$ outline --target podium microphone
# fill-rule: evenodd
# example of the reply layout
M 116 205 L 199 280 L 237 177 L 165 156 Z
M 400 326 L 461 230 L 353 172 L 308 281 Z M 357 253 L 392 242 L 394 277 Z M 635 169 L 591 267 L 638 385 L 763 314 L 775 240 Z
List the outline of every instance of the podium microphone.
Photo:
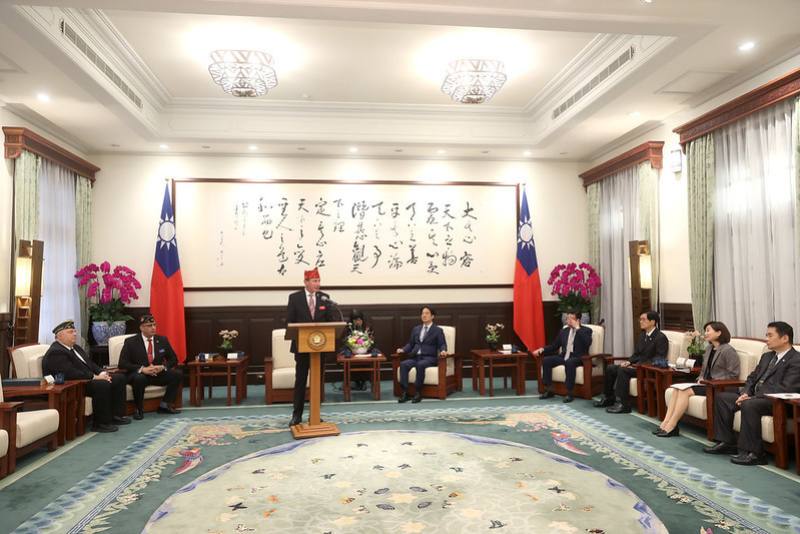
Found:
M 344 322 L 343 314 L 342 313 L 339 307 L 339 304 L 331 299 L 326 295 L 321 295 L 320 299 L 322 302 L 326 302 L 333 306 L 338 312 L 340 316 L 340 321 Z

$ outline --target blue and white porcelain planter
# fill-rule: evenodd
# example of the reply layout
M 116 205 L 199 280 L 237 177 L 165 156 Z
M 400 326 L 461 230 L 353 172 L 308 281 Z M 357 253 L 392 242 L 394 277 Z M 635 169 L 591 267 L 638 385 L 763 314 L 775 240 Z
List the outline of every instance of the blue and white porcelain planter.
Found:
M 104 346 L 108 344 L 108 339 L 111 337 L 125 334 L 126 328 L 126 321 L 115 321 L 110 323 L 106 321 L 93 321 L 91 325 L 92 333 L 95 341 L 97 345 Z

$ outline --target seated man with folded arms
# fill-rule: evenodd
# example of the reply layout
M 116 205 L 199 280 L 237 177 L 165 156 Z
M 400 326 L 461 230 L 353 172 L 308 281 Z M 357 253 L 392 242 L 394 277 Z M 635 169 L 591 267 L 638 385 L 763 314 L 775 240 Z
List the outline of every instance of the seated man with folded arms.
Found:
M 433 323 L 435 312 L 430 306 L 423 306 L 420 311 L 420 315 L 422 324 L 415 326 L 412 330 L 411 337 L 405 346 L 397 349 L 397 353 L 405 353 L 412 356 L 400 362 L 400 383 L 402 394 L 398 402 L 403 403 L 407 402 L 409 398 L 407 391 L 410 371 L 412 368 L 416 369 L 415 387 L 415 395 L 412 402 L 417 403 L 422 400 L 421 392 L 424 382 L 426 368 L 438 365 L 438 357 L 446 355 L 447 348 L 443 330 Z
M 800 393 L 800 353 L 793 348 L 793 328 L 788 324 L 781 321 L 768 323 L 766 338 L 767 347 L 769 351 L 763 354 L 756 368 L 748 377 L 740 393 L 732 392 L 721 392 L 716 395 L 714 409 L 714 431 L 717 444 L 703 449 L 708 454 L 736 454 L 730 461 L 736 464 L 745 465 L 765 465 L 767 461 L 763 448 L 761 429 L 761 416 L 772 414 L 772 400 L 764 396 L 771 393 Z M 741 409 L 741 424 L 737 443 L 732 426 L 735 413 Z
M 158 413 L 176 414 L 181 412 L 171 407 L 176 399 L 182 377 L 181 371 L 177 369 L 178 361 L 176 354 L 165 336 L 156 335 L 156 323 L 152 314 L 145 314 L 140 317 L 140 334 L 125 339 L 120 356 L 119 367 L 127 373 L 127 382 L 132 385 L 135 407 L 134 418 L 140 421 L 143 417 L 144 409 L 144 392 L 148 385 L 166 386 L 166 390 L 158 409 Z
M 634 353 L 627 359 L 618 365 L 614 364 L 606 366 L 604 380 L 604 397 L 594 403 L 594 407 L 607 407 L 606 412 L 615 414 L 631 412 L 629 388 L 631 379 L 635 377 L 637 373 L 634 365 L 641 364 L 649 364 L 656 359 L 668 359 L 669 343 L 667 338 L 659 329 L 659 314 L 653 310 L 640 314 L 639 323 L 642 333 L 635 347 Z
M 561 329 L 552 343 L 535 351 L 535 355 L 545 355 L 542 364 L 542 382 L 546 391 L 538 398 L 545 399 L 553 397 L 552 384 L 552 371 L 554 367 L 565 366 L 567 396 L 563 399 L 564 403 L 572 402 L 577 368 L 582 365 L 582 356 L 587 355 L 592 342 L 592 329 L 581 325 L 579 312 L 570 309 L 567 313 L 567 326 Z
M 710 380 L 738 380 L 740 369 L 740 359 L 735 349 L 729 344 L 731 337 L 729 330 L 722 322 L 712 321 L 704 324 L 704 338 L 708 343 L 703 358 L 702 366 L 699 377 L 701 383 Z M 688 409 L 691 396 L 697 395 L 706 396 L 706 386 L 702 385 L 690 387 L 686 389 L 678 389 L 680 385 L 676 385 L 673 389 L 667 408 L 664 420 L 653 432 L 656 436 L 668 438 L 680 435 L 678 423 Z M 692 332 L 692 337 L 697 337 L 700 333 Z
M 96 432 L 114 432 L 118 430 L 117 425 L 130 424 L 130 419 L 125 417 L 126 381 L 123 374 L 109 374 L 92 361 L 81 347 L 76 344 L 77 334 L 73 321 L 69 320 L 61 323 L 53 329 L 56 339 L 44 355 L 42 366 L 44 375 L 62 374 L 65 380 L 86 380 L 86 395 L 92 398 L 93 424 L 92 430 Z

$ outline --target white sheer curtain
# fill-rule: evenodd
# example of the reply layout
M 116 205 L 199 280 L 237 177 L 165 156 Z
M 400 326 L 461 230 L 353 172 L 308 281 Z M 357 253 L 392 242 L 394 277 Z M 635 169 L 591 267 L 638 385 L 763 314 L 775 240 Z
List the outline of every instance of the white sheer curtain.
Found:
M 601 318 L 605 319 L 605 350 L 616 356 L 629 356 L 633 351 L 633 327 L 629 267 L 629 241 L 636 239 L 639 232 L 637 226 L 638 216 L 639 176 L 637 166 L 623 170 L 599 182 L 600 187 L 599 200 L 599 231 L 600 251 L 599 272 L 602 281 L 601 292 Z
M 735 336 L 763 336 L 768 322 L 782 319 L 796 328 L 800 327 L 800 268 L 795 237 L 795 210 L 796 186 L 794 177 L 795 167 L 792 136 L 798 119 L 793 100 L 787 100 L 741 120 L 715 133 L 716 171 L 716 197 L 714 267 L 714 294 L 715 318 L 724 322 Z
M 77 269 L 76 261 L 75 174 L 63 167 L 43 159 L 39 179 L 40 216 L 39 221 L 39 237 L 44 243 L 44 259 L 43 294 L 41 304 L 39 338 L 39 343 L 50 343 L 55 339 L 51 331 L 56 324 L 68 319 L 75 320 L 77 329 L 80 333 L 80 310 L 78 288 L 74 274 Z

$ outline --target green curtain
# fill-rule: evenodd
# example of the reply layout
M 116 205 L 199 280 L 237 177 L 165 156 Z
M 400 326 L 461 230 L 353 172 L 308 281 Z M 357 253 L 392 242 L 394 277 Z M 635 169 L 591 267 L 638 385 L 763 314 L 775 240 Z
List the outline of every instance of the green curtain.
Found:
M 705 323 L 711 319 L 713 291 L 714 236 L 715 155 L 713 134 L 709 134 L 690 142 L 687 146 L 687 177 L 689 249 L 692 306 L 694 327 L 699 331 Z
M 16 240 L 32 240 L 38 237 L 39 204 L 38 179 L 41 161 L 38 156 L 30 152 L 23 150 L 18 158 L 14 159 L 14 185 L 15 203 L 14 207 L 15 235 Z M 17 243 L 12 244 L 16 252 Z
M 650 242 L 652 273 L 652 283 L 651 298 L 654 309 L 658 309 L 659 297 L 659 255 L 660 251 L 659 234 L 659 189 L 658 170 L 653 168 L 649 161 L 639 165 L 637 170 L 639 179 L 639 196 L 638 200 L 639 214 L 638 224 L 642 238 Z
M 92 254 L 92 235 L 93 207 L 92 184 L 88 178 L 77 176 L 76 181 L 75 201 L 76 225 L 76 255 L 77 263 L 76 270 L 90 262 Z M 88 339 L 89 317 L 89 304 L 86 299 L 84 291 L 79 291 L 81 320 L 82 330 L 81 335 L 84 339 Z
M 599 183 L 593 183 L 586 187 L 587 198 L 589 262 L 599 273 L 600 251 L 599 226 L 600 211 L 599 200 L 599 194 L 600 190 Z M 592 301 L 592 306 L 591 315 L 592 321 L 596 323 L 600 320 L 601 307 L 600 295 L 598 294 Z

